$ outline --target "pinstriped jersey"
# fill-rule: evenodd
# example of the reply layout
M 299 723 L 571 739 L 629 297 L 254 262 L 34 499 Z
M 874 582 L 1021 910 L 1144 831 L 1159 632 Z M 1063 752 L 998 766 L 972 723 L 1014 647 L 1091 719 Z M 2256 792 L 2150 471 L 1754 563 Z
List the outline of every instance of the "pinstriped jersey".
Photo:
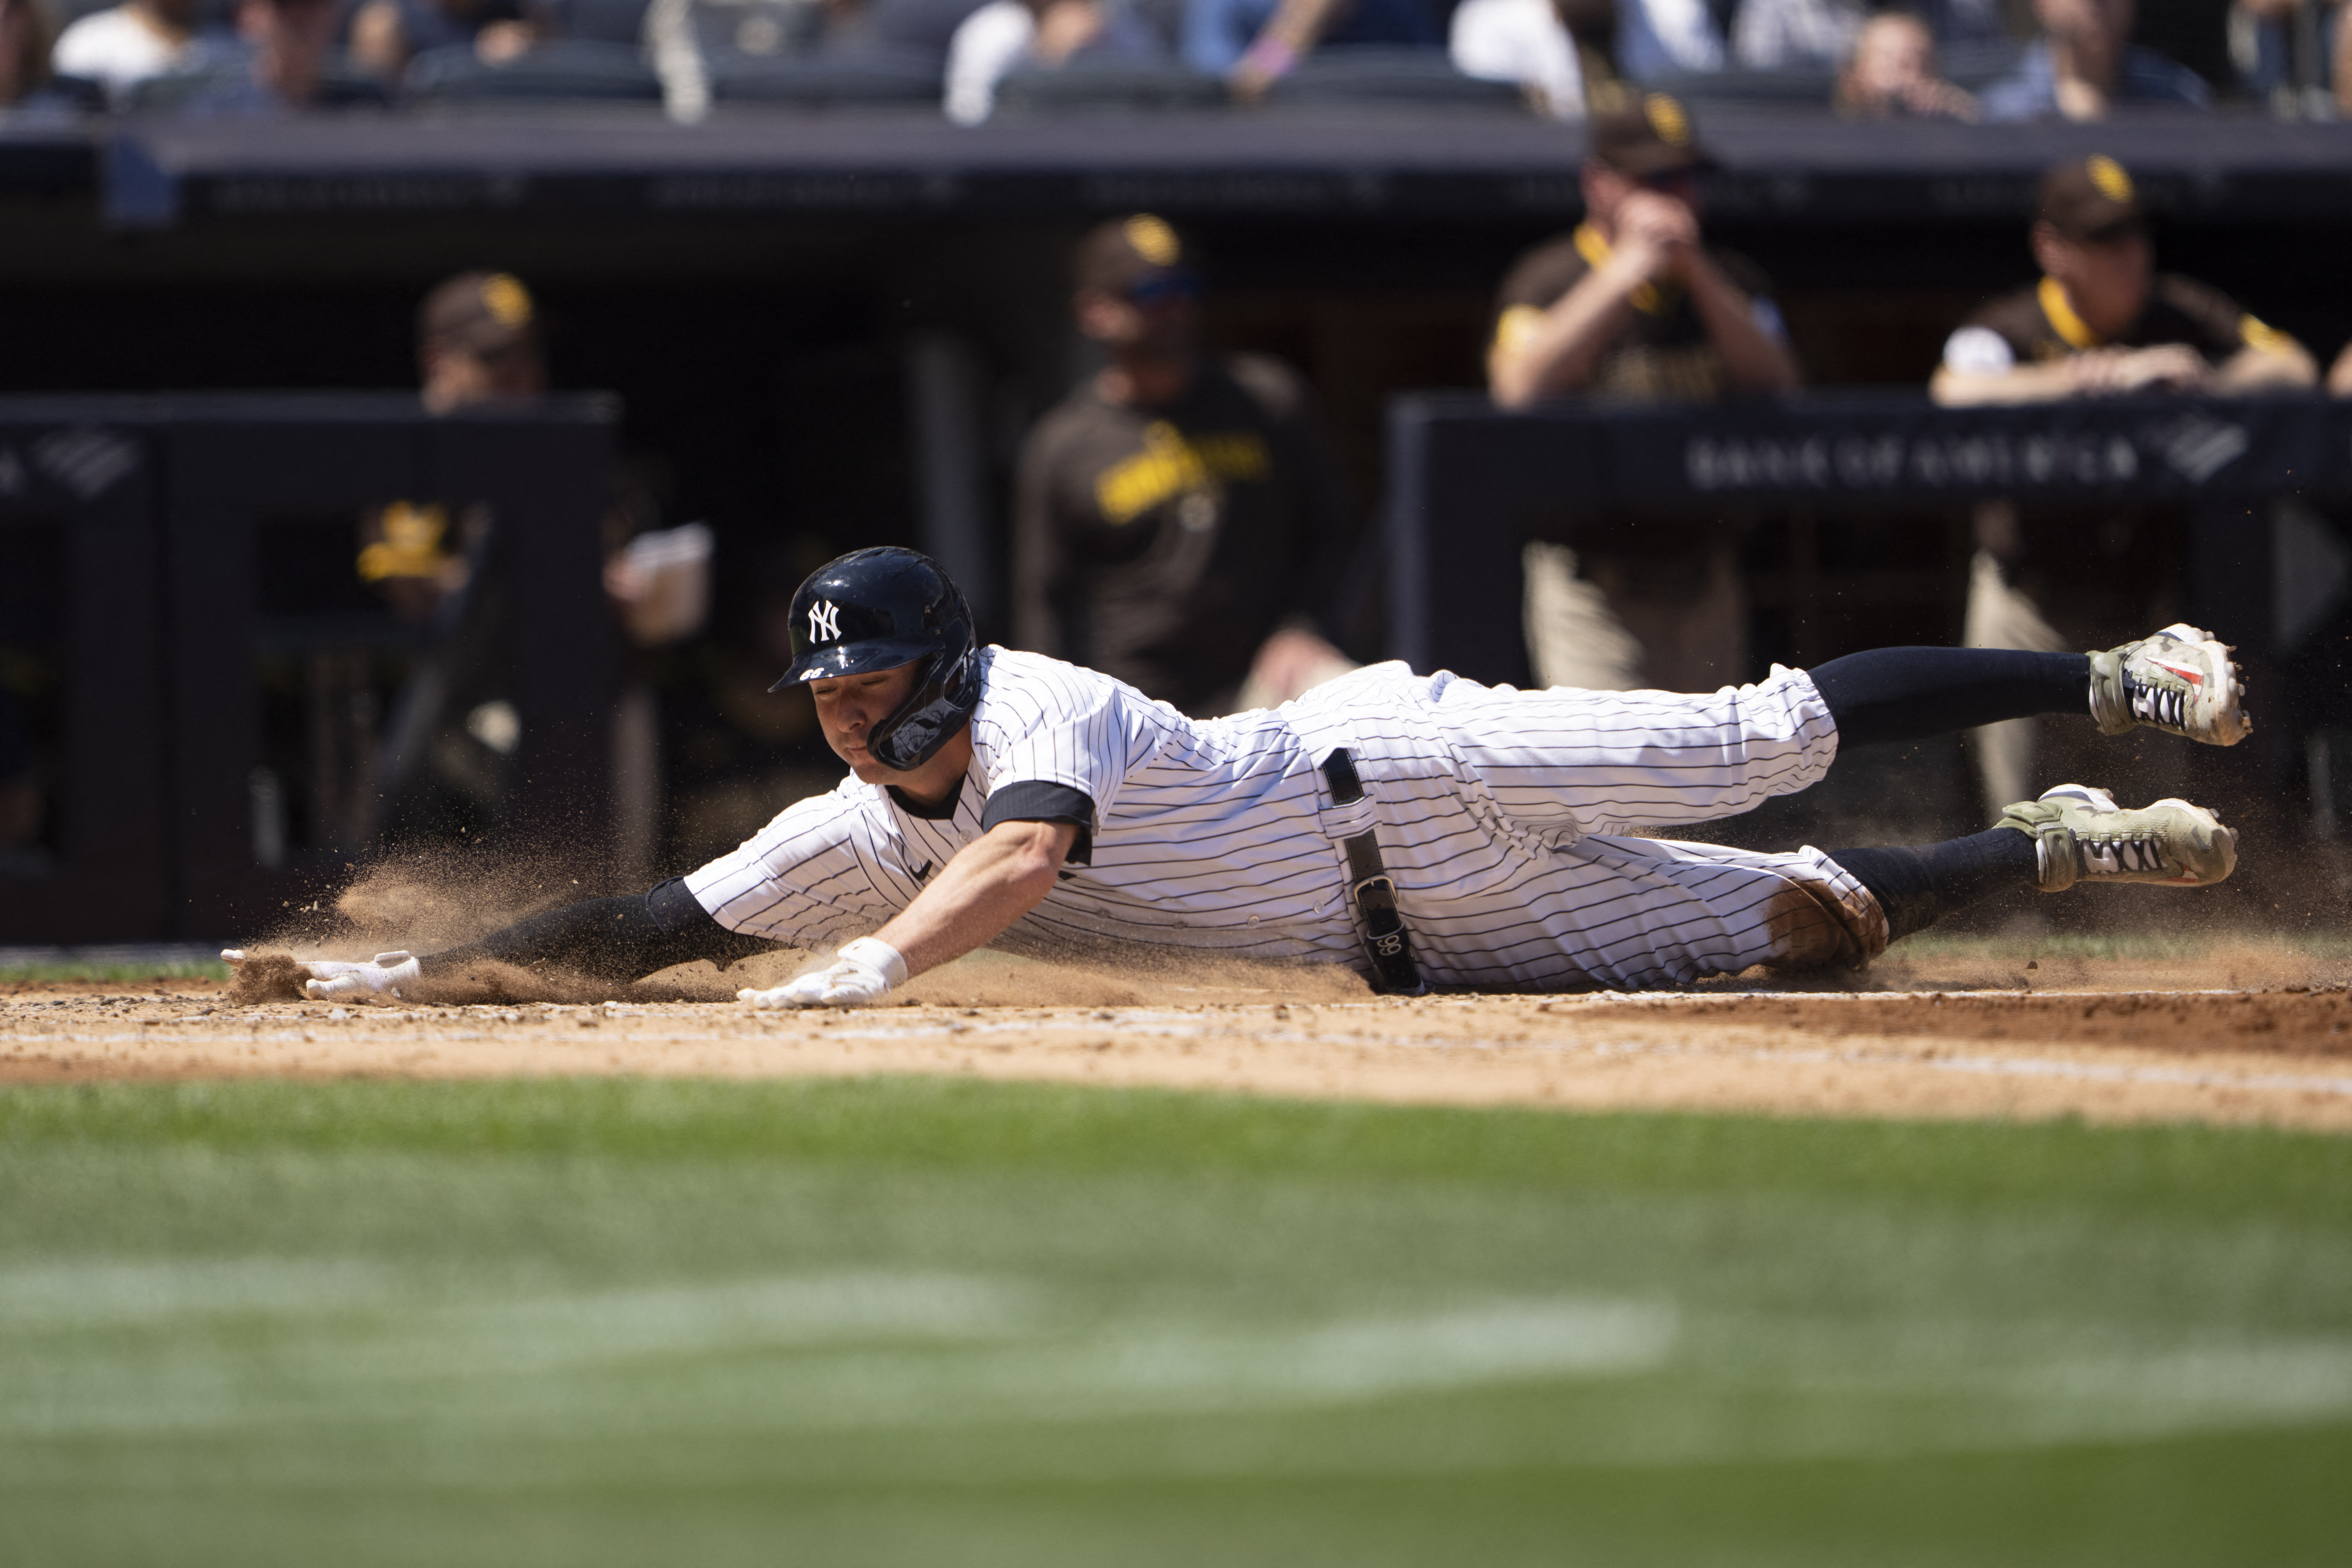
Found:
M 911 810 L 887 789 L 849 778 L 830 794 L 795 804 L 736 851 L 690 875 L 688 889 L 727 927 L 812 946 L 866 934 L 910 901 L 924 882 L 981 832 L 988 798 L 1015 784 L 1055 784 L 1087 795 L 1095 811 L 1090 863 L 1068 867 L 1046 901 L 1015 926 L 1013 945 L 1049 946 L 1110 938 L 1246 951 L 1270 957 L 1352 950 L 1333 847 L 1315 831 L 1321 783 L 1291 726 L 1276 711 L 1198 722 L 1105 675 L 1049 658 L 992 647 L 982 650 L 982 696 L 971 720 L 972 761 L 950 815 L 930 817 Z
M 742 847 L 688 877 L 688 888 L 722 925 L 804 946 L 831 946 L 877 929 L 982 829 L 989 797 L 1019 784 L 1081 791 L 1095 807 L 1091 863 L 1066 868 L 1057 887 L 997 944 L 1041 952 L 1106 939 L 1366 965 L 1346 892 L 1344 838 L 1376 830 L 1424 973 L 1433 984 L 1493 985 L 1647 984 L 1691 979 L 1774 957 L 1870 956 L 1886 942 L 1884 916 L 1859 883 L 1815 850 L 1780 856 L 1611 836 L 1626 829 L 1713 821 L 1815 782 L 1836 754 L 1835 726 L 1809 677 L 1778 668 L 1768 681 L 1709 694 L 1513 690 L 1384 665 L 1354 672 L 1277 710 L 1197 722 L 1106 676 L 1036 655 L 984 649 L 982 698 L 972 721 L 973 761 L 950 809 L 929 816 L 856 779 L 789 808 Z M 1347 807 L 1334 805 L 1316 764 L 1335 745 L 1355 752 L 1367 795 Z

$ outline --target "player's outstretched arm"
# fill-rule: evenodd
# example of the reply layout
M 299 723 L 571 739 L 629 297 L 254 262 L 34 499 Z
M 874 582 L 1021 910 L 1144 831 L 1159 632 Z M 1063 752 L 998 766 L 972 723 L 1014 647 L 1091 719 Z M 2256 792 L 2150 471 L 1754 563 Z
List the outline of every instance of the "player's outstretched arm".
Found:
M 898 984 L 985 945 L 1037 906 L 1051 890 L 1079 829 L 1067 822 L 1010 821 L 1000 824 L 961 849 L 907 908 L 871 936 L 845 944 L 835 964 L 765 991 L 744 989 L 738 999 L 758 1007 L 846 1006 L 871 1004 Z
M 623 984 L 680 963 L 706 958 L 722 969 L 742 958 L 772 949 L 774 942 L 722 928 L 677 879 L 670 879 L 642 894 L 587 900 L 536 914 L 472 942 L 420 957 L 403 951 L 381 953 L 366 963 L 327 960 L 304 961 L 307 993 L 329 1000 L 395 993 L 405 985 L 457 973 L 471 963 L 494 962 L 531 969 L 552 968 Z M 234 964 L 246 961 L 243 950 L 225 950 L 223 959 Z

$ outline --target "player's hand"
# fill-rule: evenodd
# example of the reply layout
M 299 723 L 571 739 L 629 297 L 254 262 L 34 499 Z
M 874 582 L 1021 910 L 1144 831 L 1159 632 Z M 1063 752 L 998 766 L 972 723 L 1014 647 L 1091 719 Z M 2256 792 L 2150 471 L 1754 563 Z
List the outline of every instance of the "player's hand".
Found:
M 1907 108 L 1916 115 L 1929 117 L 1941 116 L 1969 123 L 1981 121 L 1981 106 L 1975 96 L 1949 81 L 1929 79 L 1908 84 L 1903 94 Z
M 2179 392 L 2200 390 L 2211 377 L 2210 366 L 2197 350 L 2184 343 L 2161 344 L 2123 354 L 2117 365 L 2119 390 L 2158 389 Z
M 2142 350 L 2100 349 L 2077 355 L 2074 362 L 2076 389 L 2084 393 L 2111 395 L 2149 390 L 2185 392 L 2200 389 L 2210 378 L 2210 371 L 2201 354 L 2186 344 L 2164 344 Z
M 871 1005 L 908 977 L 903 956 L 888 944 L 874 938 L 861 938 L 844 946 L 835 963 L 765 991 L 748 988 L 739 991 L 738 1001 L 761 1010 L 821 1006 L 849 1007 Z
M 326 960 L 299 961 L 309 976 L 303 987 L 311 997 L 330 1000 L 385 994 L 420 978 L 420 962 L 404 950 L 379 953 L 365 963 Z M 228 949 L 222 952 L 223 961 L 235 965 L 246 962 L 244 950 Z
M 1659 192 L 1641 190 L 1626 197 L 1616 216 L 1616 251 L 1640 268 L 1644 279 L 1653 280 L 1681 270 L 1696 249 L 1700 234 L 1696 219 L 1688 204 Z

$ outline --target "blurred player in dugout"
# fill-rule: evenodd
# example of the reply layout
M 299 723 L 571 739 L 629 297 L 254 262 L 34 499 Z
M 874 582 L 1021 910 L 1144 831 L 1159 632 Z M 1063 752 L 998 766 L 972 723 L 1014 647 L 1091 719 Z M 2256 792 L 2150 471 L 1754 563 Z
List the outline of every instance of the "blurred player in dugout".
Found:
M 1571 394 L 1602 401 L 1705 403 L 1794 389 L 1800 372 L 1765 278 L 1745 259 L 1701 244 L 1699 176 L 1712 164 L 1678 101 L 1653 93 L 1634 103 L 1592 116 L 1581 185 L 1588 217 L 1578 228 L 1522 256 L 1500 287 L 1487 364 L 1489 390 L 1498 406 L 1514 409 Z M 1579 544 L 1531 543 L 1526 551 L 1526 616 L 1531 661 L 1538 685 L 1706 691 L 1746 679 L 1748 616 L 1730 525 L 1709 522 L 1644 530 L 1637 541 L 1592 532 Z
M 1074 308 L 1078 329 L 1108 360 L 1042 419 L 1020 457 L 1014 529 L 1015 635 L 1020 647 L 1096 668 L 1198 718 L 1277 703 L 1355 666 L 1323 630 L 1347 595 L 1357 526 L 1309 391 L 1293 370 L 1262 355 L 1213 356 L 1201 343 L 1200 279 L 1180 235 L 1161 218 L 1143 214 L 1097 227 L 1077 247 Z
M 2029 242 L 2042 278 L 1985 304 L 1950 334 L 1929 389 L 1937 401 L 1953 406 L 2159 392 L 2226 395 L 2307 389 L 2316 382 L 2316 365 L 2302 346 L 2207 285 L 2155 269 L 2147 218 L 2130 174 L 2111 157 L 2095 156 L 2057 163 L 2043 174 Z M 2079 508 L 2042 513 L 2002 500 L 1979 506 L 1964 637 L 1967 646 L 2056 651 L 2095 647 L 2113 626 L 2180 618 L 2183 606 L 2153 599 L 2181 580 L 2178 530 L 2166 514 L 2140 509 L 2086 516 Z M 2041 776 L 2036 753 L 2065 743 L 2028 719 L 1976 731 L 1974 752 L 1985 800 L 2003 800 L 2019 780 Z
M 433 692 L 441 713 L 417 713 L 410 721 L 417 733 L 399 735 L 404 706 L 396 706 L 387 731 L 388 768 L 429 767 L 441 783 L 494 816 L 502 810 L 509 783 L 502 763 L 520 743 L 520 716 L 507 698 L 502 614 L 497 583 L 476 581 L 489 521 L 478 508 L 451 520 L 444 508 L 402 501 L 368 518 L 357 569 L 404 616 L 443 621 Z M 418 310 L 416 347 L 421 400 L 428 412 L 443 416 L 486 405 L 535 401 L 548 387 L 541 311 L 529 288 L 510 273 L 469 270 L 446 279 L 428 294 Z M 642 458 L 616 465 L 613 504 L 603 520 L 605 595 L 627 643 L 641 649 L 680 640 L 700 629 L 709 604 L 710 534 L 700 523 L 664 531 L 659 465 Z M 621 672 L 614 715 L 614 773 L 620 861 L 630 868 L 650 863 L 660 812 L 657 716 L 652 691 L 633 662 Z M 378 781 L 394 796 L 408 780 L 396 776 Z

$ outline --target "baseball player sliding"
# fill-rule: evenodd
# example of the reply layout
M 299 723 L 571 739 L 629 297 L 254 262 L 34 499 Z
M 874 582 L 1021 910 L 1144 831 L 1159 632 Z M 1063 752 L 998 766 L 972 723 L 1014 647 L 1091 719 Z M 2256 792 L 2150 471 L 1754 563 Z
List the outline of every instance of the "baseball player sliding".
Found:
M 622 981 L 701 958 L 724 965 L 779 942 L 837 952 L 830 964 L 740 1000 L 757 1007 L 868 1005 L 916 975 L 992 942 L 1034 949 L 1103 940 L 1352 966 L 1391 993 L 1429 987 L 1651 986 L 1778 963 L 1856 962 L 2000 889 L 2109 881 L 2205 886 L 2233 869 L 2235 837 L 2210 812 L 2177 799 L 2124 810 L 2101 790 L 2068 784 L 2011 807 L 1990 831 L 1927 847 L 1760 853 L 1625 835 L 1728 816 L 1821 779 L 1842 744 L 1910 739 L 2018 716 L 2083 711 L 2111 735 L 2142 725 L 2224 746 L 2249 732 L 2225 647 L 2187 626 L 2094 655 L 1946 648 L 1880 649 L 1708 694 L 1496 689 L 1392 663 L 1358 670 L 1280 708 L 1198 722 L 1099 673 L 1042 657 L 977 645 L 961 594 L 926 556 L 896 548 L 855 552 L 809 577 L 793 601 L 795 658 L 778 686 L 808 685 L 826 739 L 852 773 L 835 791 L 794 804 L 734 852 L 643 894 L 575 903 L 439 953 L 308 963 L 313 996 L 363 996 L 489 959 Z

